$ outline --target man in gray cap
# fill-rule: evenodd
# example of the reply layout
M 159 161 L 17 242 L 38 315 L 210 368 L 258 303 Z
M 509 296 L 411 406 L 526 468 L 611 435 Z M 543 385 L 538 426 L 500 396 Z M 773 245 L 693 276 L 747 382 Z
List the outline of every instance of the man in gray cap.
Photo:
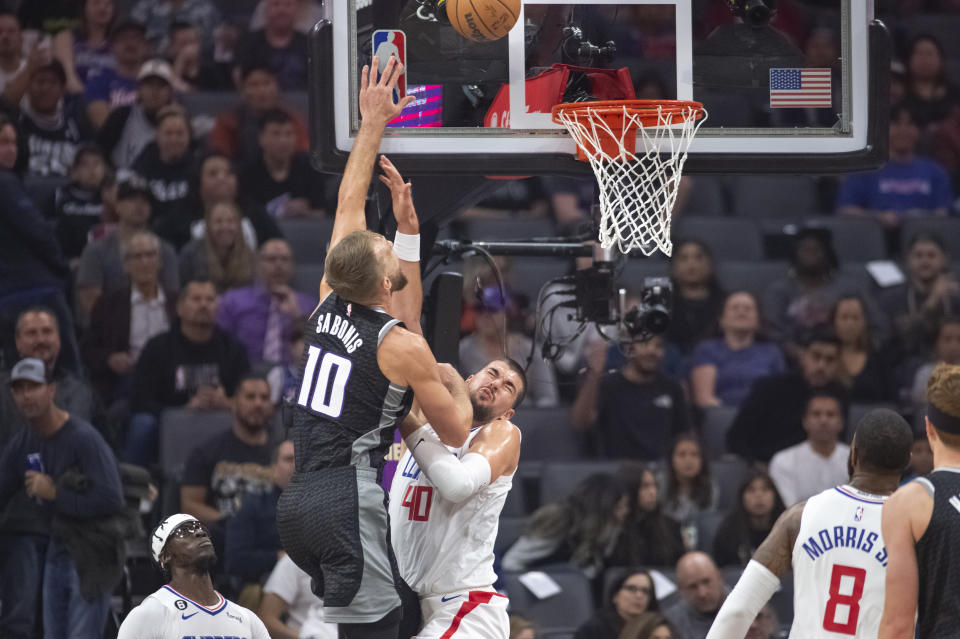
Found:
M 109 547 L 88 540 L 105 538 L 99 525 L 120 513 L 124 504 L 117 462 L 110 448 L 91 424 L 59 408 L 54 401 L 57 383 L 52 380 L 42 359 L 25 358 L 12 368 L 9 384 L 17 409 L 31 426 L 14 434 L 0 456 L 0 509 L 16 498 L 32 511 L 19 511 L 35 526 L 38 522 L 46 528 L 23 534 L 3 533 L 1 540 L 0 576 L 0 626 L 9 637 L 30 637 L 36 622 L 34 614 L 43 583 L 43 623 L 46 636 L 98 636 L 102 635 L 112 591 L 122 571 L 122 563 L 108 561 L 119 556 L 115 544 L 123 541 L 106 539 Z

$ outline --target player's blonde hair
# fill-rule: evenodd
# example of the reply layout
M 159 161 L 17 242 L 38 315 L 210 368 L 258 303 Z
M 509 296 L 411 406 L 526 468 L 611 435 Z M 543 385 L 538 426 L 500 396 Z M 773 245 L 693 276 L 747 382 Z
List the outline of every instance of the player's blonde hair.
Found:
M 928 381 L 926 393 L 927 401 L 941 412 L 951 417 L 960 419 L 960 366 L 940 363 L 933 371 Z M 960 449 L 960 436 L 937 428 L 937 434 L 945 444 L 951 448 Z
M 347 235 L 329 251 L 325 260 L 325 276 L 327 283 L 338 296 L 349 301 L 361 304 L 369 302 L 376 297 L 377 291 L 384 272 L 384 265 L 377 252 L 376 239 L 384 237 L 369 230 L 358 230 Z

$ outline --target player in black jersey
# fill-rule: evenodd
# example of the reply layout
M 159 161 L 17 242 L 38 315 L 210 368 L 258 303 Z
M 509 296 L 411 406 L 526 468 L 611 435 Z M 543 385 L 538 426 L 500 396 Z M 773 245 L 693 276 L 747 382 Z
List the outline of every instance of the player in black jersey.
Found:
M 927 386 L 926 432 L 934 457 L 934 470 L 925 478 L 919 478 L 901 487 L 888 501 L 883 510 L 882 530 L 889 556 L 886 577 L 886 598 L 879 639 L 938 639 L 957 636 L 960 631 L 960 503 L 960 366 L 941 364 L 933 372 Z
M 466 440 L 474 412 L 464 383 L 445 388 L 438 365 L 419 331 L 420 281 L 418 251 L 409 251 L 409 237 L 419 232 L 408 187 L 386 158 L 380 158 L 385 181 L 392 191 L 399 239 L 404 235 L 406 253 L 378 234 L 365 230 L 364 206 L 374 163 L 385 127 L 413 98 L 404 98 L 394 105 L 393 94 L 401 67 L 392 56 L 378 79 L 378 59 L 374 56 L 371 67 L 362 68 L 359 104 L 362 123 L 344 172 L 318 306 L 312 314 L 305 332 L 304 368 L 290 432 L 295 445 L 296 473 L 278 505 L 278 528 L 285 549 L 296 564 L 313 577 L 313 591 L 323 599 L 325 620 L 339 624 L 341 636 L 351 639 L 395 639 L 400 618 L 399 576 L 390 545 L 385 493 L 379 485 L 384 456 L 414 397 L 444 443 L 460 447 Z M 410 286 L 401 297 L 393 294 Z

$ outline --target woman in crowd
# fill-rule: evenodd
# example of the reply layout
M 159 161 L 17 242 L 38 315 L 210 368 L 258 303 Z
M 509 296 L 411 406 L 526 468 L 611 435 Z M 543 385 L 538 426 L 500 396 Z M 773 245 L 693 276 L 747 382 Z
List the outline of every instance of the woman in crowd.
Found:
M 595 474 L 583 480 L 569 496 L 562 500 L 542 506 L 532 515 L 524 533 L 502 557 L 502 570 L 516 572 L 547 563 L 568 562 L 578 568 L 591 580 L 599 579 L 608 566 L 623 529 L 629 510 L 629 502 L 626 487 L 616 477 L 606 474 Z
M 82 0 L 80 10 L 80 26 L 73 30 L 64 30 L 56 35 L 53 42 L 54 53 L 64 66 L 67 76 L 67 93 L 83 93 L 86 81 L 90 72 L 106 68 L 114 68 L 115 62 L 109 40 L 110 33 L 116 18 L 115 0 Z
M 623 477 L 632 500 L 629 514 L 615 556 L 618 565 L 673 566 L 685 551 L 680 525 L 673 519 L 663 514 L 659 497 L 660 493 L 655 476 L 649 469 L 640 464 L 628 464 L 623 469 Z
M 743 482 L 740 487 L 737 505 L 723 520 L 717 530 L 713 546 L 713 557 L 718 566 L 746 565 L 755 551 L 767 536 L 785 507 L 770 476 L 762 471 L 753 471 Z
M 951 106 L 960 99 L 960 92 L 949 82 L 946 72 L 946 60 L 942 45 L 933 35 L 922 34 L 915 37 L 910 44 L 907 60 L 907 94 L 904 102 L 911 111 L 918 126 L 923 128 L 932 123 L 945 119 L 949 114 Z
M 871 402 L 896 401 L 895 386 L 892 369 L 885 355 L 877 348 L 872 336 L 863 299 L 857 295 L 845 295 L 836 302 L 832 311 L 830 324 L 841 344 L 840 359 L 840 381 L 848 388 L 851 401 Z
M 595 612 L 593 616 L 579 627 L 574 634 L 574 639 L 617 639 L 624 627 L 646 612 L 659 610 L 653 580 L 646 570 L 640 568 L 624 569 L 610 585 L 604 599 L 604 605 Z
M 619 639 L 682 639 L 676 631 L 670 621 L 658 613 L 654 612 L 648 612 L 639 616 L 626 625 L 619 635 Z
M 212 206 L 205 216 L 203 237 L 192 240 L 182 250 L 180 256 L 181 281 L 185 283 L 198 279 L 208 279 L 213 282 L 219 292 L 249 285 L 253 280 L 256 262 L 255 254 L 244 239 L 239 208 L 228 202 L 222 202 Z
M 670 266 L 671 270 L 670 275 L 673 287 L 673 306 L 670 325 L 666 334 L 667 341 L 678 348 L 684 355 L 689 355 L 696 343 L 705 337 L 715 325 L 723 303 L 724 294 L 719 285 L 715 274 L 713 258 L 708 247 L 700 240 L 688 239 L 676 243 Z
M 781 351 L 776 345 L 757 341 L 757 336 L 760 326 L 760 317 L 756 300 L 750 293 L 740 291 L 727 296 L 719 321 L 721 337 L 700 342 L 693 352 L 691 377 L 692 393 L 695 404 L 701 408 L 720 406 L 736 406 L 747 396 L 754 379 L 781 372 L 785 369 L 785 362 Z
M 168 218 L 184 214 L 184 208 L 189 192 L 190 177 L 193 167 L 192 156 L 193 136 L 188 113 L 178 105 L 171 105 L 160 109 L 157 115 L 155 141 L 148 144 L 133 163 L 132 170 L 146 181 L 151 191 L 152 223 L 159 229 L 176 226 L 177 222 Z
M 709 461 L 703 453 L 702 445 L 697 435 L 691 432 L 679 436 L 674 440 L 668 455 L 668 465 L 660 477 L 660 492 L 663 497 L 663 512 L 680 523 L 686 548 L 691 551 L 697 547 L 698 527 L 698 516 L 703 512 L 711 512 L 717 509 L 719 489 L 709 472 Z

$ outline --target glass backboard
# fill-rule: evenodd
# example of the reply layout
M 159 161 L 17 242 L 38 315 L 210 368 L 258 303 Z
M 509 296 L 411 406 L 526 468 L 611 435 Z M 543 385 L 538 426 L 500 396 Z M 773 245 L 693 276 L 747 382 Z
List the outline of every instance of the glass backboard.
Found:
M 478 44 L 457 33 L 435 0 L 338 0 L 325 2 L 326 19 L 312 33 L 310 102 L 314 163 L 321 171 L 341 171 L 358 129 L 357 88 L 360 68 L 371 60 L 375 46 L 384 45 L 383 32 L 395 33 L 407 60 L 406 91 L 419 98 L 386 133 L 381 148 L 407 174 L 582 174 L 590 168 L 574 159 L 575 145 L 565 130 L 551 121 L 550 107 L 560 102 L 618 98 L 698 100 L 709 115 L 691 146 L 686 173 L 775 172 L 824 173 L 860 170 L 881 164 L 886 158 L 890 40 L 885 28 L 873 18 L 873 0 L 766 0 L 774 9 L 769 21 L 752 22 L 734 15 L 735 0 L 522 0 L 518 21 L 504 38 Z

